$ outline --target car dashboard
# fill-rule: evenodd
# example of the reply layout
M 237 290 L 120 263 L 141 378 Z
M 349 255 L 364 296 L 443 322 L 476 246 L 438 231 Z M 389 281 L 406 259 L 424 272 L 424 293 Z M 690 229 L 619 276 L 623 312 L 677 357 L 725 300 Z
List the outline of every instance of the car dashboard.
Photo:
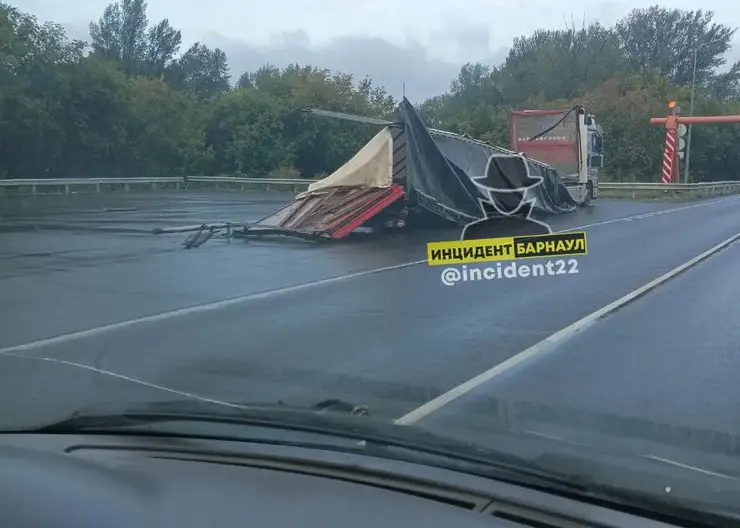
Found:
M 536 527 L 647 527 L 672 526 L 626 513 L 494 480 L 425 465 L 360 454 L 256 442 L 176 438 L 139 435 L 0 434 L 0 507 L 4 526 L 102 527 L 311 526 L 375 526 Z

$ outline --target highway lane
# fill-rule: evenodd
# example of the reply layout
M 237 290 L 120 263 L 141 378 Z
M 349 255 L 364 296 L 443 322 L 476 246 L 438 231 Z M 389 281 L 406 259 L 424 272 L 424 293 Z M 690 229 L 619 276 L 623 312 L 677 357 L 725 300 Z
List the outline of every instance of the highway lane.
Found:
M 613 208 L 616 213 L 611 219 L 599 215 L 596 208 L 582 212 L 590 215 L 589 255 L 583 258 L 579 275 L 442 287 L 439 278 L 440 267 L 412 266 L 270 295 L 211 310 L 201 310 L 24 351 L 28 355 L 62 359 L 136 378 L 153 384 L 221 400 L 311 402 L 332 396 L 369 404 L 374 414 L 396 418 L 678 265 L 735 233 L 740 225 L 736 199 L 724 199 L 696 207 L 624 221 L 617 221 L 633 204 Z M 27 386 L 44 386 L 49 395 L 62 390 L 65 397 L 29 411 L 29 405 L 19 405 L 13 414 L 18 421 L 39 419 L 101 399 L 141 398 L 155 394 L 150 387 L 140 390 L 118 380 L 99 381 L 90 371 L 82 371 L 78 380 L 73 367 L 41 363 L 14 357 L 4 364 L 3 375 L 17 381 L 0 385 L 0 398 L 12 392 L 15 396 Z M 289 280 L 304 282 L 313 267 L 333 262 L 337 268 L 358 269 L 362 257 L 376 265 L 402 261 L 424 255 L 423 240 L 403 236 L 381 243 L 373 240 L 332 247 L 260 245 L 205 247 L 198 254 L 224 260 L 227 251 L 240 252 L 242 274 L 254 273 L 259 260 L 245 266 L 245 258 L 260 250 L 296 257 L 286 268 L 294 271 Z M 559 229 L 583 219 L 576 215 L 572 218 L 558 217 L 552 227 Z M 639 204 L 639 213 L 661 210 L 658 204 Z M 143 279 L 133 274 L 120 292 Z M 232 262 L 217 274 L 234 270 Z M 171 399 L 173 394 L 160 393 L 158 398 Z
M 195 224 L 205 221 L 254 221 L 272 212 L 290 199 L 287 195 L 219 193 L 181 195 L 90 195 L 91 204 L 80 197 L 72 203 L 51 203 L 55 207 L 17 208 L 11 214 L 4 212 L 0 225 L 0 279 L 3 288 L 0 302 L 8 307 L 0 335 L 0 346 L 20 343 L 193 305 L 396 263 L 404 259 L 404 255 L 395 255 L 393 248 L 371 249 L 360 243 L 351 249 L 321 247 L 303 242 L 283 241 L 250 242 L 214 240 L 200 250 L 184 251 L 181 245 L 187 234 L 151 235 L 151 228 Z M 124 208 L 134 206 L 137 210 L 109 212 L 103 208 Z M 52 291 L 55 302 L 48 302 Z
M 185 251 L 181 247 L 186 234 L 150 235 L 152 228 L 222 221 L 253 221 L 268 215 L 292 198 L 292 193 L 154 193 L 53 196 L 3 201 L 0 205 L 0 307 L 5 315 L 0 325 L 0 346 L 8 346 L 190 306 L 423 259 L 425 241 L 455 238 L 457 230 L 354 240 L 331 246 L 291 241 L 233 241 L 213 240 L 199 250 Z M 596 206 L 551 221 L 555 230 L 680 207 L 673 204 L 602 201 Z
M 596 445 L 607 450 L 652 456 L 717 472 L 727 471 L 727 454 L 740 455 L 740 415 L 738 411 L 740 366 L 737 361 L 740 350 L 740 282 L 736 265 L 740 258 L 740 243 L 735 243 L 687 271 L 572 337 L 552 352 L 486 383 L 428 416 L 421 424 L 442 431 L 475 429 L 477 437 L 484 441 L 487 432 L 500 427 L 509 427 L 585 445 Z

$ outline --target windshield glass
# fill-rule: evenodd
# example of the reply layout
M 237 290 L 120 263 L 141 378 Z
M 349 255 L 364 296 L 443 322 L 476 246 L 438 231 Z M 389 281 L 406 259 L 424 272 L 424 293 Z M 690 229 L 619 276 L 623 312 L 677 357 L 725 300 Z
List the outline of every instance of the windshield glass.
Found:
M 740 241 L 740 49 L 734 29 L 740 17 L 723 3 L 711 14 L 703 2 L 690 9 L 619 7 L 613 18 L 587 21 L 580 30 L 559 27 L 571 8 L 559 7 L 539 20 L 526 10 L 504 23 L 498 8 L 464 0 L 440 10 L 420 4 L 418 36 L 409 29 L 358 29 L 388 27 L 388 11 L 343 4 L 325 15 L 279 1 L 266 5 L 263 33 L 245 34 L 242 25 L 258 9 L 216 0 L 226 15 L 216 16 L 174 1 L 86 2 L 65 9 L 22 0 L 0 6 L 0 397 L 0 431 L 37 428 L 82 413 L 182 400 L 223 406 L 281 402 L 301 409 L 329 399 L 369 408 L 371 418 L 396 428 L 412 425 L 443 438 L 516 452 L 496 435 L 511 432 L 537 442 L 540 455 L 583 445 L 580 464 L 559 466 L 560 473 L 585 473 L 607 454 L 634 458 L 641 483 L 666 488 L 657 466 L 716 477 L 717 502 L 737 483 L 740 426 L 736 418 Z M 512 125 L 525 123 L 528 138 L 568 115 L 551 133 L 568 166 L 538 149 L 513 150 Z M 480 51 L 471 42 L 481 19 L 495 25 Z M 589 149 L 587 126 L 598 127 L 601 149 Z M 460 32 L 434 29 L 452 18 L 462 20 Z M 522 110 L 552 111 L 529 121 L 516 118 Z M 665 27 L 659 50 L 648 27 Z M 612 470 L 600 469 L 593 478 L 609 484 Z

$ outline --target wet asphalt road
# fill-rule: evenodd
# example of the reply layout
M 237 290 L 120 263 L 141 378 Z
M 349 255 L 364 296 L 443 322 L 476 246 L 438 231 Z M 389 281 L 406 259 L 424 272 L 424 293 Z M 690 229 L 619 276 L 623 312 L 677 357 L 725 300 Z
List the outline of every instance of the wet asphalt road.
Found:
M 740 413 L 737 408 L 740 393 L 737 358 L 740 353 L 740 287 L 737 266 L 740 256 L 740 244 L 734 244 L 576 336 L 549 354 L 465 395 L 425 421 L 440 430 L 475 425 L 478 433 L 485 437 L 487 416 L 496 418 L 488 426 L 507 426 L 587 445 L 597 444 L 611 450 L 628 450 L 637 454 L 658 456 L 722 473 L 728 464 L 721 456 L 728 453 L 740 454 Z
M 268 214 L 292 198 L 292 194 L 138 194 L 58 197 L 0 203 L 0 349 L 68 335 L 51 343 L 40 343 L 0 356 L 0 401 L 5 402 L 3 414 L 18 425 L 52 419 L 94 402 L 173 399 L 162 387 L 224 401 L 285 401 L 302 405 L 333 397 L 368 404 L 376 416 L 399 417 L 701 253 L 740 231 L 740 199 L 733 197 L 692 204 L 634 203 L 602 200 L 586 210 L 551 220 L 555 230 L 587 226 L 590 254 L 580 259 L 578 274 L 442 286 L 439 267 L 405 264 L 425 259 L 425 241 L 455 238 L 455 231 L 402 234 L 382 239 L 364 238 L 330 246 L 288 241 L 243 241 L 215 239 L 195 251 L 180 248 L 186 234 L 150 235 L 151 228 L 214 221 L 250 221 Z M 740 249 L 735 244 L 569 340 L 554 352 L 502 374 L 421 421 L 432 428 L 467 427 L 478 432 L 517 420 L 523 402 L 622 416 L 740 434 L 736 356 L 740 346 L 740 285 L 736 270 Z M 518 420 L 520 428 L 576 441 L 622 439 L 546 418 L 555 412 L 540 410 L 537 419 Z M 89 366 L 118 374 L 119 379 L 84 369 Z M 233 303 L 207 308 L 206 304 L 236 298 Z M 94 329 L 140 318 L 144 320 L 100 330 Z M 130 377 L 161 388 L 133 383 L 120 377 Z M 342 280 L 319 281 L 351 274 L 356 275 Z

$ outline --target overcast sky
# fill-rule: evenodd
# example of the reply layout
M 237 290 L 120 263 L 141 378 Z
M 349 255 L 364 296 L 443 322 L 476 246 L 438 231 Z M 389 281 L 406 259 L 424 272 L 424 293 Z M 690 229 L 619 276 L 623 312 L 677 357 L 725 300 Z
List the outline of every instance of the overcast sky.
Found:
M 530 34 L 537 29 L 559 29 L 595 20 L 609 26 L 634 8 L 648 7 L 657 0 L 633 0 L 594 2 L 551 0 L 532 0 L 517 2 L 496 0 L 148 0 L 150 23 L 166 18 L 183 32 L 183 50 L 195 41 L 220 47 L 227 53 L 233 79 L 268 62 L 282 66 L 292 62 L 309 63 L 363 77 L 367 75 L 395 95 L 400 95 L 402 83 L 406 83 L 406 94 L 413 102 L 444 92 L 462 64 L 469 61 L 481 61 L 495 65 L 503 60 L 515 37 Z M 72 38 L 88 39 L 87 23 L 98 19 L 109 0 L 5 0 L 23 11 L 36 15 L 42 21 L 51 20 L 63 24 Z M 740 28 L 740 11 L 735 0 L 673 0 L 669 7 L 714 10 L 716 21 Z M 738 31 L 728 62 L 740 61 L 740 35 Z

